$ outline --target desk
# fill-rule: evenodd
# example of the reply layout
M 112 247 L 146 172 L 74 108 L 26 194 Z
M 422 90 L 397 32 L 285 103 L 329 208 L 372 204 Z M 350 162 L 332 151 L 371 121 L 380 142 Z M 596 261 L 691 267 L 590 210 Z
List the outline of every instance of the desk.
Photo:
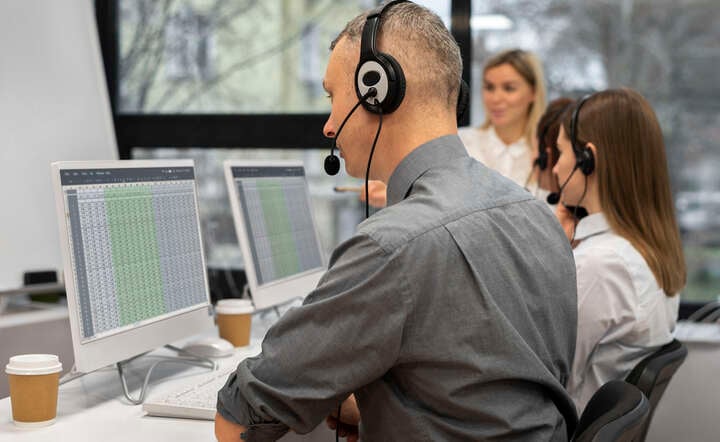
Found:
M 170 441 L 176 442 L 189 441 L 214 441 L 214 423 L 210 421 L 154 417 L 146 416 L 141 405 L 130 405 L 123 396 L 117 370 L 110 368 L 105 368 L 71 381 L 60 386 L 57 419 L 53 425 L 36 429 L 21 429 L 13 424 L 9 398 L 0 399 L 0 442 L 58 441 L 87 442 Z M 195 375 L 203 375 L 210 372 L 206 369 L 177 364 L 162 364 L 154 371 L 145 400 L 160 397 L 186 383 Z M 128 366 L 127 375 L 130 389 L 138 388 L 149 365 L 156 361 L 155 354 L 172 354 L 165 350 L 159 350 L 134 361 Z M 310 434 L 303 436 L 288 434 L 281 441 L 334 441 L 334 434 L 322 423 Z M 259 347 L 238 348 L 238 357 L 252 356 L 258 352 Z M 236 360 L 228 358 L 217 360 L 222 367 Z M 138 395 L 136 390 L 130 394 Z

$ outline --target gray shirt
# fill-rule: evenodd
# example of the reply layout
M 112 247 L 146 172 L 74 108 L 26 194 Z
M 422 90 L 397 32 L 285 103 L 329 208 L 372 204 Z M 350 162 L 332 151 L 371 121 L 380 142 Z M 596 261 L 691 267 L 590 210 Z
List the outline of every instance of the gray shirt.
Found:
M 438 138 L 415 149 L 397 166 L 388 183 L 388 206 L 359 225 L 357 233 L 333 252 L 327 272 L 302 306 L 288 311 L 267 334 L 260 356 L 243 361 L 218 395 L 218 410 L 225 418 L 250 427 L 245 438 L 262 440 L 278 438 L 288 427 L 301 434 L 313 430 L 350 392 L 355 394 L 361 414 L 361 438 L 366 441 L 387 440 L 439 441 L 460 440 L 566 440 L 564 421 L 553 400 L 572 409 L 572 403 L 563 386 L 571 368 L 576 334 L 576 280 L 571 248 L 555 217 L 544 204 L 518 186 L 469 157 L 457 135 Z

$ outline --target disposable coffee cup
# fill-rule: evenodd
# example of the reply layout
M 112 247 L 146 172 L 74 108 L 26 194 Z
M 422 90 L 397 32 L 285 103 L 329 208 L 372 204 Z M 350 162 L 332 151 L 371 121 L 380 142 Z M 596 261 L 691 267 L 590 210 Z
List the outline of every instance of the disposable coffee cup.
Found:
M 218 301 L 216 306 L 217 324 L 218 324 L 220 337 L 230 342 L 236 347 L 240 347 L 249 345 L 251 328 L 252 316 L 254 309 L 252 301 L 241 299 L 224 299 Z
M 55 421 L 57 410 L 58 389 L 60 373 L 62 369 L 58 356 L 47 354 L 27 354 L 23 355 L 17 355 L 10 358 L 5 370 L 8 376 L 13 422 L 20 427 L 40 427 L 50 425 Z

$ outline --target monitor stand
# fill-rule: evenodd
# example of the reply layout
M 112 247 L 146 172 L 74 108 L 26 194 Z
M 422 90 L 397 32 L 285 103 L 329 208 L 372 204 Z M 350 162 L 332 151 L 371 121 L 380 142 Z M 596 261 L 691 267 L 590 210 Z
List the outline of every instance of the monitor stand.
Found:
M 162 363 L 179 363 L 208 368 L 214 371 L 217 367 L 215 362 L 209 358 L 194 355 L 180 348 L 170 345 L 165 345 L 165 347 L 178 353 L 178 356 L 160 356 L 162 359 L 151 365 L 146 374 L 138 397 L 134 398 L 131 396 L 127 386 L 127 383 L 123 369 L 124 365 L 144 355 L 142 354 L 126 360 L 117 363 L 118 372 L 124 395 L 129 402 L 134 405 L 139 405 L 143 403 L 151 374 L 155 367 Z
M 194 355 L 180 348 L 170 345 L 165 345 L 165 347 L 178 353 L 178 356 L 159 356 L 161 359 L 150 366 L 145 376 L 139 396 L 136 399 L 131 396 L 127 386 L 127 382 L 123 368 L 128 363 L 146 354 L 142 354 L 126 360 L 116 363 L 124 395 L 129 402 L 134 405 L 139 405 L 143 403 L 146 393 L 151 374 L 155 367 L 161 363 L 179 363 L 208 368 L 214 371 L 218 366 L 212 359 L 200 356 Z M 74 365 L 70 371 L 61 377 L 59 381 L 60 385 L 83 376 L 88 373 L 77 371 Z

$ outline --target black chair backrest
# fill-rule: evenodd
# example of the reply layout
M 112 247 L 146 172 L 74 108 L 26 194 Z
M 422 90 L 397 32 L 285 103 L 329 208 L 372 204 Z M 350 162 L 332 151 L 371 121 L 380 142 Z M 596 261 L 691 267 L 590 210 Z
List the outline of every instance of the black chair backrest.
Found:
M 672 377 L 685 359 L 687 354 L 687 348 L 679 341 L 673 340 L 639 362 L 636 366 L 626 378 L 627 382 L 636 386 L 643 392 L 650 402 L 650 415 L 644 425 L 642 441 L 644 440 L 655 410 Z
M 704 305 L 687 317 L 688 321 L 697 322 L 715 322 L 718 318 L 718 314 L 720 314 L 720 301 L 713 301 Z
M 642 436 L 643 424 L 649 415 L 649 402 L 642 392 L 636 387 L 621 380 L 613 380 L 602 386 L 591 398 L 581 416 L 572 441 L 577 442 L 630 442 L 639 441 Z
M 720 321 L 720 307 L 704 316 L 700 322 L 709 323 L 713 323 L 718 322 L 719 319 Z

